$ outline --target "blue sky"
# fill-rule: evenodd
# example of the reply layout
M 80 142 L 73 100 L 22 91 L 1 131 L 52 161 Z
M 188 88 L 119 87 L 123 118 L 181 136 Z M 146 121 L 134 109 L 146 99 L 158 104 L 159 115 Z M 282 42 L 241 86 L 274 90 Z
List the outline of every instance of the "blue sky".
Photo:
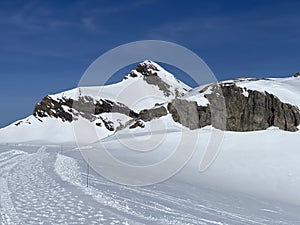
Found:
M 199 55 L 210 67 L 216 76 L 220 80 L 243 76 L 260 77 L 276 77 L 289 76 L 300 70 L 300 1 L 292 1 L 243 0 L 237 1 L 226 0 L 212 1 L 169 1 L 165 0 L 115 1 L 17 1 L 1 0 L 0 5 L 0 99 L 1 103 L 0 120 L 0 127 L 31 114 L 34 106 L 43 96 L 75 87 L 87 67 L 99 56 L 105 52 L 121 44 L 133 41 L 149 39 L 155 39 L 175 42 L 190 49 Z

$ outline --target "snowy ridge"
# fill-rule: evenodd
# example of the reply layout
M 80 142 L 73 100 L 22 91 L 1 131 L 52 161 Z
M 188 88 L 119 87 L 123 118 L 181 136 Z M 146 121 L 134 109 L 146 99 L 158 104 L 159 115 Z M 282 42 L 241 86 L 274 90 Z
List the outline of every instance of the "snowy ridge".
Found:
M 298 106 L 300 109 L 300 98 L 296 97 L 300 95 L 300 79 L 297 77 L 292 77 L 288 78 L 272 78 L 268 79 L 248 80 L 241 81 L 236 83 L 239 87 L 243 87 L 246 88 L 250 90 L 256 90 L 262 92 L 267 92 L 272 94 L 276 96 L 283 102 L 289 103 Z
M 224 131 L 217 156 L 211 166 L 203 172 L 199 172 L 199 164 L 210 142 L 221 131 L 208 124 L 198 129 L 191 129 L 174 120 L 174 114 L 170 113 L 170 106 L 175 100 L 188 102 L 184 109 L 189 109 L 190 104 L 198 111 L 202 109 L 207 110 L 210 105 L 209 96 L 214 94 L 213 83 L 191 90 L 171 74 L 154 62 L 145 61 L 127 75 L 121 83 L 100 87 L 81 87 L 54 95 L 50 95 L 41 101 L 36 114 L 14 123 L 0 130 L 0 143 L 13 143 L 0 145 L 0 224 L 8 225 L 27 224 L 166 224 L 237 225 L 260 224 L 296 225 L 300 223 L 299 209 L 300 203 L 299 131 L 288 132 L 272 126 L 260 131 L 238 132 Z M 84 135 L 91 136 L 80 125 L 80 123 L 96 129 L 97 136 L 81 146 L 85 149 L 97 148 L 100 143 L 118 159 L 135 166 L 154 164 L 163 160 L 172 154 L 184 137 L 184 151 L 191 149 L 195 150 L 190 161 L 174 176 L 162 183 L 141 188 L 127 187 L 108 181 L 91 170 L 87 173 L 87 165 L 75 144 L 77 139 L 74 129 L 77 125 Z M 276 79 L 242 79 L 219 82 L 225 87 L 228 102 L 235 98 L 239 103 L 246 102 L 254 95 L 271 98 L 263 101 L 277 103 L 296 114 L 300 104 L 300 77 Z M 76 108 L 76 104 L 97 106 L 98 113 L 89 114 Z M 232 113 L 240 108 L 234 101 Z M 142 154 L 132 149 L 146 150 Z M 253 94 L 250 89 L 258 92 Z M 293 105 L 283 105 L 288 102 Z
M 180 95 L 186 94 L 191 88 L 187 85 L 180 81 L 172 74 L 167 71 L 156 63 L 148 60 L 138 65 L 146 66 L 151 68 L 155 68 L 155 70 L 151 69 L 147 70 L 152 73 L 157 73 L 157 76 L 161 78 L 165 83 L 169 85 L 170 96 L 166 96 L 163 91 L 159 89 L 159 87 L 153 84 L 148 84 L 143 78 L 146 76 L 139 72 L 133 70 L 119 83 L 102 86 L 90 87 L 81 87 L 77 88 L 57 94 L 49 95 L 51 98 L 59 100 L 59 99 L 68 98 L 76 99 L 80 96 L 87 96 L 91 97 L 95 100 L 101 98 L 120 102 L 124 104 L 134 110 L 139 110 L 154 106 L 156 103 L 160 104 L 168 101 L 172 99 L 176 96 L 176 89 Z M 137 77 L 131 75 L 133 72 Z
M 153 107 L 157 104 L 162 104 L 169 101 L 175 97 L 178 93 L 182 95 L 187 92 L 190 87 L 179 81 L 170 73 L 166 71 L 157 64 L 151 61 L 145 61 L 139 65 L 154 68 L 160 78 L 168 85 L 168 90 L 171 96 L 166 96 L 163 90 L 154 84 L 148 84 L 143 78 L 147 75 L 143 75 L 139 72 L 135 71 L 138 76 L 136 77 L 125 76 L 129 77 L 118 83 L 99 87 L 81 87 L 48 96 L 49 99 L 57 102 L 66 101 L 70 99 L 79 99 L 81 96 L 90 100 L 94 103 L 106 100 L 123 104 L 135 111 Z M 71 142 L 75 142 L 74 125 L 77 121 L 70 123 L 61 121 L 53 116 L 47 117 L 40 117 L 30 116 L 22 120 L 16 122 L 4 128 L 0 129 L 0 141 L 13 143 L 14 142 L 28 142 L 35 141 L 55 143 Z M 115 129 L 126 124 L 131 118 L 125 115 L 114 113 L 104 113 L 99 117 L 95 117 L 92 122 L 96 128 L 98 123 L 104 128 L 103 120 L 109 122 Z M 114 133 L 114 132 L 100 127 L 97 131 L 99 139 Z M 62 108 L 67 114 L 71 111 L 75 114 L 81 113 L 67 105 L 63 105 Z M 150 73 L 155 71 L 151 69 L 147 69 Z M 79 117 L 78 121 L 87 119 Z M 52 113 L 57 113 L 54 109 Z
M 5 142 L 25 142 L 36 141 L 56 143 L 65 142 L 74 142 L 76 138 L 73 131 L 74 124 L 90 117 L 90 121 L 96 128 L 99 140 L 113 134 L 121 128 L 131 124 L 134 121 L 132 117 L 118 113 L 114 113 L 106 112 L 99 115 L 85 116 L 76 116 L 82 114 L 77 109 L 73 108 L 71 103 L 68 103 L 69 99 L 74 100 L 83 98 L 83 101 L 91 102 L 95 104 L 105 101 L 113 102 L 122 107 L 122 104 L 138 114 L 141 110 L 153 108 L 156 105 L 161 105 L 167 108 L 169 102 L 171 102 L 175 97 L 197 102 L 197 105 L 206 107 L 210 105 L 207 95 L 211 95 L 213 83 L 192 89 L 176 78 L 170 73 L 156 63 L 148 60 L 146 60 L 138 65 L 136 69 L 131 71 L 122 81 L 118 83 L 100 87 L 81 87 L 53 95 L 49 95 L 48 100 L 44 103 L 48 105 L 47 101 L 56 101 L 56 103 L 67 101 L 66 105 L 62 105 L 60 111 L 62 110 L 71 117 L 76 117 L 71 123 L 62 121 L 66 120 L 71 121 L 68 118 L 61 120 L 55 117 L 60 116 L 54 108 L 50 112 L 57 115 L 44 117 L 30 116 L 4 128 L 0 129 L 0 141 Z M 255 90 L 263 93 L 267 92 L 277 97 L 283 102 L 291 104 L 300 107 L 300 99 L 294 96 L 300 96 L 300 80 L 297 76 L 292 78 L 262 79 L 243 78 L 219 82 L 219 84 L 226 86 L 234 85 L 243 88 L 243 95 L 247 98 L 249 94 L 247 90 Z M 167 123 L 172 127 L 177 124 L 173 121 Z M 143 133 L 143 129 L 137 128 L 137 132 Z

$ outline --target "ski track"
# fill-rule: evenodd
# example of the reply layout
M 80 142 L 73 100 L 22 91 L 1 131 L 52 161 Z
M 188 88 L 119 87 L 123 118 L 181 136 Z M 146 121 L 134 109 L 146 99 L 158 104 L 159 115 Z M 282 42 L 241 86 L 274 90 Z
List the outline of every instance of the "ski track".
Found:
M 71 224 L 107 224 L 111 225 L 118 224 L 173 224 L 226 225 L 233 224 L 238 225 L 289 224 L 282 221 L 278 221 L 263 217 L 257 217 L 253 218 L 249 215 L 244 215 L 227 211 L 231 206 L 225 206 L 226 210 L 214 206 L 210 206 L 209 201 L 204 199 L 200 202 L 194 200 L 179 198 L 163 191 L 147 188 L 133 188 L 112 183 L 90 174 L 90 187 L 86 187 L 85 179 L 86 175 L 80 167 L 76 159 L 53 152 L 47 152 L 47 147 L 42 146 L 36 152 L 31 154 L 18 150 L 13 150 L 0 153 L 0 225 L 6 225 Z
M 19 151 L 11 150 L 13 151 L 2 153 L 0 155 L 0 191 L 1 189 L 0 196 L 0 213 L 1 215 L 0 220 L 1 224 L 5 225 L 22 224 L 21 220 L 18 216 L 11 199 L 11 193 L 8 187 L 8 177 L 10 170 L 26 157 L 28 155 L 24 152 Z
M 126 219 L 117 215 L 111 214 L 108 212 L 105 213 L 105 219 L 100 207 L 90 204 L 90 199 L 76 195 L 76 188 L 73 192 L 65 188 L 47 173 L 44 163 L 50 160 L 49 153 L 46 153 L 46 148 L 42 147 L 35 154 L 25 154 L 13 157 L 10 161 L 9 166 L 1 167 L 1 224 L 5 225 L 24 224 L 26 225 L 49 224 L 126 224 Z
M 85 183 L 78 177 L 86 177 L 86 174 L 81 174 L 79 167 L 75 159 L 63 155 L 59 155 L 56 162 L 57 173 L 65 180 L 82 189 L 85 193 L 89 194 L 105 208 L 109 207 L 134 218 L 145 220 L 144 224 L 215 224 L 219 225 L 234 224 L 254 224 L 258 225 L 271 224 L 288 224 L 281 221 L 272 221 L 268 219 L 260 218 L 252 218 L 246 215 L 241 215 L 199 204 L 195 201 L 182 199 L 170 195 L 156 190 L 151 190 L 144 188 L 132 188 L 119 185 L 98 179 L 91 175 L 89 181 L 95 185 L 88 188 L 86 188 Z M 95 187 L 101 187 L 101 190 Z

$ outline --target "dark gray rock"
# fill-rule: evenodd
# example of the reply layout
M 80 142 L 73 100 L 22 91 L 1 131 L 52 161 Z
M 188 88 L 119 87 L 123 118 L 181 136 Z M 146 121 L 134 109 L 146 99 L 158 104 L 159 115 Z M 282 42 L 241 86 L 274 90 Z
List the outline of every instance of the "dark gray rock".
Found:
M 196 129 L 211 125 L 216 128 L 223 130 L 234 131 L 249 131 L 264 130 L 271 126 L 275 126 L 287 131 L 298 131 L 297 127 L 300 123 L 300 113 L 298 108 L 290 104 L 281 102 L 278 98 L 270 93 L 244 89 L 236 85 L 235 82 L 230 83 L 215 83 L 205 88 L 210 88 L 210 92 L 204 95 L 209 101 L 209 106 L 198 106 L 196 102 L 178 98 L 173 99 L 167 106 L 167 110 L 163 105 L 158 105 L 154 108 L 141 110 L 138 114 L 122 103 L 112 101 L 105 99 L 96 100 L 87 96 L 80 97 L 76 100 L 63 98 L 55 100 L 48 96 L 44 97 L 39 104 L 35 106 L 33 114 L 40 120 L 44 117 L 52 117 L 60 119 L 64 122 L 71 122 L 80 116 L 93 122 L 97 119 L 101 119 L 103 123 L 97 123 L 97 127 L 103 124 L 108 130 L 114 131 L 113 122 L 104 120 L 100 115 L 103 113 L 120 113 L 131 117 L 132 121 L 126 125 L 132 128 L 141 127 L 141 121 L 147 122 L 166 115 L 170 113 L 174 121 L 179 123 L 191 129 Z
M 59 101 L 56 101 L 51 98 L 52 97 L 47 96 L 43 98 L 40 103 L 37 104 L 34 109 L 33 115 L 37 117 L 43 118 L 44 117 L 53 117 L 62 119 L 63 122 L 68 121 L 68 122 L 72 122 L 73 121 L 73 117 L 71 113 L 64 110 L 62 106 L 64 105 L 69 106 L 67 105 L 72 105 L 72 100 L 68 100 L 64 101 L 63 100 Z
M 255 90 L 244 90 L 234 84 L 230 85 L 220 85 L 224 97 L 226 108 L 226 130 L 235 131 L 247 131 L 264 130 L 271 126 L 275 126 L 287 131 L 296 131 L 299 124 L 300 115 L 299 110 L 297 107 L 290 104 L 281 102 L 277 97 L 266 92 L 260 92 Z M 206 96 L 211 103 L 212 98 L 216 98 L 214 92 Z M 245 91 L 248 93 L 248 97 L 244 95 Z
M 46 96 L 35 106 L 33 114 L 34 116 L 42 118 L 45 117 L 51 117 L 58 118 L 65 122 L 65 121 L 70 122 L 77 119 L 79 115 L 84 118 L 90 121 L 95 121 L 98 117 L 96 116 L 105 113 L 120 113 L 128 116 L 134 118 L 138 118 L 138 113 L 137 113 L 130 109 L 122 103 L 115 102 L 105 99 L 101 99 L 96 101 L 92 98 L 88 96 L 79 97 L 78 100 L 68 99 L 63 98 L 58 100 L 53 100 L 50 96 Z M 63 106 L 67 106 L 69 108 L 66 112 Z
M 294 77 L 300 77 L 300 72 L 298 72 L 294 74 Z
M 168 106 L 169 113 L 172 114 L 173 120 L 191 129 L 195 129 L 210 125 L 221 130 L 236 131 L 249 131 L 264 130 L 271 126 L 275 126 L 287 131 L 298 131 L 297 127 L 300 123 L 300 113 L 298 108 L 290 104 L 281 102 L 277 97 L 266 92 L 261 92 L 253 90 L 244 90 L 233 83 L 228 83 L 224 84 L 215 84 L 210 86 L 211 90 L 211 93 L 205 95 L 209 102 L 209 106 L 198 106 L 195 101 L 189 101 L 182 99 L 174 99 Z M 245 92 L 249 96 L 244 96 Z
M 164 94 L 167 98 L 168 97 L 171 95 L 170 85 L 162 80 L 158 75 L 156 72 L 152 72 L 155 71 L 159 71 L 157 67 L 150 63 L 141 63 L 137 65 L 136 70 L 138 72 L 142 74 L 143 76 L 143 78 L 148 84 L 158 86 L 159 90 L 161 90 Z M 131 74 L 130 76 L 132 76 Z
M 178 122 L 184 126 L 185 126 L 191 129 L 195 129 L 200 128 L 199 114 L 197 108 L 197 102 L 184 100 L 185 99 L 175 99 L 170 103 L 168 105 L 168 110 L 172 115 L 173 121 Z
M 147 109 L 140 111 L 138 118 L 146 122 L 149 121 L 150 121 L 156 118 L 159 118 L 168 114 L 167 110 L 164 106 L 160 106 L 160 107 L 153 108 L 151 109 Z
M 138 127 L 143 128 L 145 127 L 144 123 L 140 120 L 138 120 L 130 126 L 129 125 L 129 129 L 133 129 Z

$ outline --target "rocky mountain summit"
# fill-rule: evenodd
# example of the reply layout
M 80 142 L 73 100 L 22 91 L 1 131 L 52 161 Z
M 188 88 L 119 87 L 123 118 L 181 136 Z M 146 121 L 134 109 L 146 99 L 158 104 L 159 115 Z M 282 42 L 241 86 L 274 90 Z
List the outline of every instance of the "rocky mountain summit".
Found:
M 294 77 L 300 77 L 300 72 L 298 72 L 294 74 Z
M 132 118 L 131 123 L 126 123 L 130 126 L 138 121 L 138 124 L 162 117 L 170 114 L 175 122 L 179 123 L 191 129 L 201 128 L 210 125 L 219 129 L 231 131 L 251 131 L 267 129 L 269 127 L 274 126 L 287 131 L 297 131 L 297 127 L 300 123 L 300 113 L 298 107 L 281 101 L 277 96 L 267 92 L 262 92 L 245 88 L 238 87 L 235 82 L 248 81 L 257 81 L 260 79 L 246 79 L 234 80 L 230 82 L 222 82 L 209 85 L 200 90 L 199 93 L 206 93 L 201 97 L 207 99 L 209 103 L 205 106 L 197 104 L 197 101 L 192 101 L 184 97 L 187 92 L 187 88 L 175 88 L 173 93 L 171 89 L 172 85 L 165 81 L 158 75 L 159 69 L 156 65 L 150 61 L 146 61 L 137 65 L 136 69 L 130 72 L 124 79 L 135 78 L 141 77 L 148 85 L 157 86 L 160 91 L 167 97 L 171 96 L 175 97 L 170 101 L 166 101 L 165 106 L 148 107 L 137 112 L 131 109 L 123 103 L 109 100 L 110 99 L 94 99 L 90 96 L 81 96 L 77 99 L 63 97 L 62 99 L 53 99 L 49 96 L 44 97 L 41 102 L 35 106 L 33 114 L 36 118 L 52 117 L 61 119 L 64 122 L 71 122 L 78 119 L 80 116 L 93 122 L 100 118 L 102 123 L 106 124 L 101 116 L 104 113 L 120 113 Z M 116 129 L 106 125 L 104 126 L 112 131 Z M 101 122 L 95 124 L 101 127 Z M 181 81 L 175 80 L 179 83 Z
M 261 92 L 254 90 L 248 90 L 245 88 L 238 87 L 235 83 L 222 83 L 218 84 L 214 84 L 210 86 L 211 90 L 210 94 L 206 94 L 203 96 L 209 100 L 209 106 L 200 106 L 194 101 L 188 101 L 184 99 L 174 99 L 168 106 L 169 111 L 172 115 L 174 121 L 178 122 L 192 129 L 195 129 L 211 125 L 216 128 L 229 131 L 250 131 L 263 130 L 269 127 L 274 126 L 287 131 L 298 131 L 297 127 L 300 123 L 300 113 L 298 107 L 290 104 L 281 102 L 276 96 L 267 92 Z
M 129 72 L 120 83 L 101 87 L 81 87 L 55 95 L 49 95 L 43 98 L 34 108 L 33 115 L 24 120 L 18 121 L 6 129 L 12 130 L 21 127 L 42 126 L 55 120 L 62 127 L 80 120 L 86 120 L 93 124 L 103 137 L 124 129 L 143 129 L 153 121 L 158 119 L 165 120 L 171 119 L 172 123 L 194 130 L 208 126 L 227 131 L 234 131 L 241 132 L 263 130 L 273 126 L 285 131 L 297 131 L 300 123 L 300 113 L 299 109 L 300 101 L 290 95 L 291 88 L 288 86 L 298 82 L 299 78 L 271 79 L 243 78 L 209 84 L 193 89 L 179 80 L 173 75 L 154 62 L 147 60 L 137 65 L 135 69 Z

